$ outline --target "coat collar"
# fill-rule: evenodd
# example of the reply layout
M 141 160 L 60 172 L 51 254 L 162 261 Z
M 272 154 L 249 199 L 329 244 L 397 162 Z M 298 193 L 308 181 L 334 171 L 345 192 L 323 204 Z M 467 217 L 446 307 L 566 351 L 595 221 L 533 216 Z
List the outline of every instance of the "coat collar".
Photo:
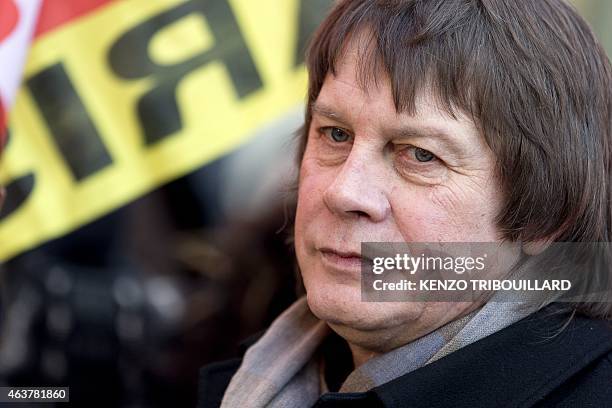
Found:
M 568 324 L 568 314 L 556 313 L 547 308 L 509 327 L 470 345 L 439 360 L 371 390 L 385 407 L 407 406 L 414 407 L 461 406 L 462 402 L 468 406 L 529 406 L 545 396 L 587 365 L 612 350 L 612 327 L 610 322 L 574 316 Z

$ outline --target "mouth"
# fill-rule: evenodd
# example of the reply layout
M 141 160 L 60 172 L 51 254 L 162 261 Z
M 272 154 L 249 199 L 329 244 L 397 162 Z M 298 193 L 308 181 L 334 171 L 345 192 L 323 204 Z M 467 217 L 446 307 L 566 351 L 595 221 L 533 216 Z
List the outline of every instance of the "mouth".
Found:
M 325 247 L 319 249 L 324 263 L 333 268 L 336 269 L 360 272 L 362 265 L 372 261 L 367 258 L 362 257 L 360 253 L 353 251 L 343 251 Z

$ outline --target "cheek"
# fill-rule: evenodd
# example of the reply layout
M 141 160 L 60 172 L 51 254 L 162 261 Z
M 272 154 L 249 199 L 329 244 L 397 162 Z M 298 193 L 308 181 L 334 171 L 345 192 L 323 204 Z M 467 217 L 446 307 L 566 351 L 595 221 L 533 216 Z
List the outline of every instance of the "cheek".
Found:
M 295 234 L 296 250 L 299 254 L 308 239 L 309 233 L 309 228 L 313 228 L 313 221 L 321 214 L 324 207 L 323 198 L 323 194 L 330 182 L 331 178 L 328 172 L 316 165 L 314 161 L 305 157 L 300 168 L 300 173 L 298 189 L 298 198 L 295 223 Z
M 474 205 L 480 200 L 474 194 L 459 186 L 455 185 L 448 185 L 446 186 L 439 186 L 432 188 L 428 197 L 430 204 L 439 211 L 445 214 L 447 218 L 455 223 L 460 220 L 467 221 L 466 217 L 471 218 L 469 213 L 477 210 Z M 479 198 L 484 200 L 484 197 Z
M 500 194 L 493 189 L 486 187 L 478 189 L 470 185 L 457 185 L 440 189 L 431 195 L 432 204 L 445 214 L 448 223 L 456 230 L 455 236 L 463 241 L 497 241 L 499 237 L 498 230 L 495 219 L 500 207 Z
M 495 222 L 498 206 L 498 196 L 492 192 L 475 192 L 468 189 L 462 189 L 455 186 L 435 186 L 426 191 L 414 192 L 401 198 L 396 196 L 396 204 L 394 208 L 395 220 L 405 241 L 420 242 L 457 241 L 495 241 L 499 240 L 498 231 Z
M 298 216 L 303 213 L 312 211 L 316 204 L 317 197 L 321 195 L 323 187 L 321 180 L 317 177 L 315 172 L 311 170 L 307 162 L 303 162 L 300 170 L 300 174 L 298 186 L 298 201 L 297 214 Z
M 329 167 L 320 166 L 316 159 L 310 159 L 306 154 L 300 168 L 300 174 L 298 186 L 298 212 L 309 212 L 320 210 L 323 206 L 323 196 L 328 187 L 333 183 L 335 175 L 334 169 Z
M 447 217 L 445 213 L 437 208 L 427 199 L 411 196 L 402 201 L 400 197 L 395 197 L 395 205 L 392 204 L 395 222 L 403 241 L 408 242 L 436 242 L 445 239 L 451 232 L 447 222 Z

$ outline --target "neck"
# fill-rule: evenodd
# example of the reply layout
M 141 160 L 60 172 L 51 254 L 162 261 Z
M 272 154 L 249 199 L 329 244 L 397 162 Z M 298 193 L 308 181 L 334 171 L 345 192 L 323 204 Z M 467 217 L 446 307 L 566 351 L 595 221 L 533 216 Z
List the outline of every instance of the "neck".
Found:
M 357 345 L 350 343 L 348 343 L 352 354 L 354 367 L 356 369 L 372 358 L 377 356 L 382 353 L 363 348 Z

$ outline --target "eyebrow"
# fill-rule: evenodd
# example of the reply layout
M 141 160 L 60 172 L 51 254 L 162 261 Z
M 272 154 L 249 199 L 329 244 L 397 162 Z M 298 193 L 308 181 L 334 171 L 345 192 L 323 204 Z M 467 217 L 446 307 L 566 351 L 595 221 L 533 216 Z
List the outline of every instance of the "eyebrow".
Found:
M 449 134 L 445 131 L 441 129 L 432 127 L 418 127 L 409 125 L 405 125 L 397 128 L 384 128 L 382 133 L 390 139 L 432 139 L 440 141 L 446 148 L 456 155 L 461 156 L 465 156 L 467 152 L 460 139 Z M 341 113 L 335 110 L 327 105 L 316 102 L 311 105 L 312 112 L 331 119 L 348 126 L 350 121 Z
M 338 112 L 326 105 L 316 102 L 311 105 L 311 111 L 320 115 L 334 120 L 346 124 L 349 122 L 342 114 Z

